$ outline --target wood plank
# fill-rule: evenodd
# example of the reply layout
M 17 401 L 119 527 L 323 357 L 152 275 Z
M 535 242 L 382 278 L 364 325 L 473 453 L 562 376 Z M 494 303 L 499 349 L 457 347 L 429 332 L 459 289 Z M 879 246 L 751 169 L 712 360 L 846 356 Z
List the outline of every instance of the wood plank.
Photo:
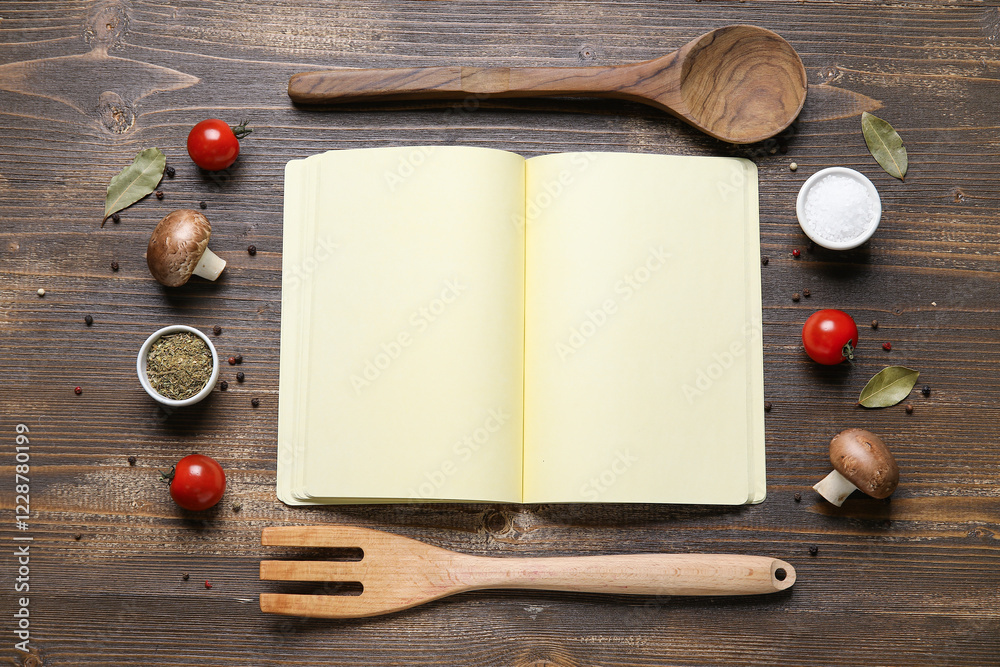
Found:
M 1000 552 L 999 383 L 1000 159 L 997 155 L 1000 10 L 978 2 L 866 3 L 766 0 L 750 3 L 571 2 L 277 2 L 5 2 L 0 11 L 0 434 L 1 553 L 0 660 L 22 665 L 719 665 L 996 665 L 1000 658 Z M 751 157 L 760 170 L 765 366 L 769 499 L 755 507 L 422 505 L 286 508 L 274 496 L 281 259 L 281 176 L 284 162 L 323 150 L 405 144 L 478 144 L 533 156 L 555 151 L 604 150 Z M 263 526 L 334 522 L 385 529 L 469 554 L 521 556 L 648 552 L 735 552 L 786 558 L 799 573 L 794 589 L 765 599 L 627 598 L 528 592 L 470 593 L 383 618 L 339 622 L 275 617 L 258 611 L 259 592 L 314 592 L 314 585 L 258 581 L 260 559 L 314 557 L 310 551 L 259 546 Z M 325 113 L 294 108 L 284 93 L 290 74 L 327 67 L 613 65 L 656 57 L 717 26 L 745 21 L 784 35 L 803 57 L 811 90 L 799 122 L 774 140 L 743 148 L 716 142 L 657 110 L 610 100 L 563 99 L 363 104 Z M 134 375 L 135 353 L 149 332 L 176 320 L 223 333 L 214 339 L 222 354 L 243 353 L 246 379 L 219 392 L 197 407 L 167 415 L 144 395 Z M 879 187 L 884 209 L 880 230 L 866 247 L 843 254 L 809 248 L 793 217 L 796 192 L 810 173 L 834 164 L 860 169 Z M 212 248 L 231 264 L 217 285 L 200 281 L 170 293 L 149 278 L 143 257 L 149 233 L 165 212 L 205 201 L 214 229 Z M 864 426 L 885 437 L 901 467 L 901 485 L 890 503 L 852 497 L 840 510 L 821 503 L 809 487 L 829 471 L 826 442 L 847 426 Z M 162 148 L 177 176 L 163 181 L 164 201 L 149 198 L 122 212 L 122 222 L 99 228 L 105 185 L 141 148 Z M 157 475 L 192 450 L 218 458 L 228 472 L 227 495 L 218 508 L 198 515 L 174 507 Z M 845 308 L 862 326 L 858 360 L 854 367 L 820 368 L 800 350 L 800 325 L 811 311 L 826 307 Z M 186 134 L 195 121 L 212 116 L 254 123 L 236 168 L 217 176 L 200 173 L 185 155 Z M 868 378 L 888 363 L 916 367 L 932 394 L 907 399 L 915 407 L 867 411 L 853 405 Z M 890 120 L 906 141 L 912 167 L 903 183 L 883 174 L 866 151 L 858 119 L 864 109 Z M 12 647 L 14 536 L 31 536 L 31 657 Z M 17 422 L 31 427 L 31 513 L 28 532 L 13 525 L 13 437 Z

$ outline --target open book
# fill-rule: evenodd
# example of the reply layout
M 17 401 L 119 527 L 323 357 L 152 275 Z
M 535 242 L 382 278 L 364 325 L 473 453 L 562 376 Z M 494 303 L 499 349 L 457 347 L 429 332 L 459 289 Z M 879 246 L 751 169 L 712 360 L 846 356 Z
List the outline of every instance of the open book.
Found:
M 505 151 L 466 147 L 408 147 L 334 151 L 287 163 L 285 185 L 277 490 L 286 504 L 429 501 L 687 503 L 738 504 L 763 501 L 765 490 L 759 234 L 756 166 L 744 159 L 612 153 L 558 153 L 527 159 Z

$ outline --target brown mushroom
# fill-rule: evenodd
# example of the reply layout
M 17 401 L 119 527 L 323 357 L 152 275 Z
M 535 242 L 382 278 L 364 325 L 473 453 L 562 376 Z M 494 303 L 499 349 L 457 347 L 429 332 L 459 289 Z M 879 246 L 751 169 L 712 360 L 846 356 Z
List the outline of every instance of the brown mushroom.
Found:
M 858 428 L 850 428 L 840 432 L 830 442 L 830 461 L 836 469 L 812 487 L 831 503 L 839 507 L 853 491 L 859 490 L 877 499 L 887 498 L 896 489 L 900 472 L 893 456 L 881 438 L 868 431 Z
M 202 213 L 189 209 L 180 209 L 170 213 L 159 222 L 150 237 L 146 257 L 149 270 L 157 281 L 167 286 L 180 286 L 186 283 L 192 274 L 214 281 L 226 266 L 226 262 L 207 248 L 211 233 L 211 224 Z

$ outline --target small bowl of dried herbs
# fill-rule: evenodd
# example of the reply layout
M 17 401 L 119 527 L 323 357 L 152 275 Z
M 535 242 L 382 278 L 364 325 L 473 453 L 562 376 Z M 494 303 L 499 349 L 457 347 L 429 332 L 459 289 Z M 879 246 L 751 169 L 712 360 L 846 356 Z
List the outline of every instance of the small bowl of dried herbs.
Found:
M 153 398 L 164 405 L 179 407 L 197 403 L 210 394 L 216 383 L 220 370 L 217 352 L 209 338 L 197 329 L 183 325 L 174 325 L 162 328 L 149 336 L 140 348 L 137 358 L 137 374 L 144 389 Z

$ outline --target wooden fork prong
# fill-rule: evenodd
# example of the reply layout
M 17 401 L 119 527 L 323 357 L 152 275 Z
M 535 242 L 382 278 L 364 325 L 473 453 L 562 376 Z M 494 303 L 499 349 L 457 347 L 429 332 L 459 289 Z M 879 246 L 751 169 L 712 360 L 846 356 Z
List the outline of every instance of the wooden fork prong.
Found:
M 364 567 L 358 562 L 306 561 L 287 561 L 265 560 L 260 563 L 260 580 L 297 581 L 359 581 L 364 572 Z
M 361 548 L 362 550 L 373 543 L 373 539 L 377 541 L 384 533 L 378 531 L 350 526 L 315 525 L 317 526 L 279 526 L 267 527 L 262 530 L 261 542 L 263 546 L 292 546 L 322 548 Z
M 418 601 L 407 604 L 398 603 L 374 604 L 363 593 L 359 596 L 343 596 L 261 593 L 260 598 L 261 612 L 308 617 L 338 619 L 368 617 L 398 611 L 415 605 Z

